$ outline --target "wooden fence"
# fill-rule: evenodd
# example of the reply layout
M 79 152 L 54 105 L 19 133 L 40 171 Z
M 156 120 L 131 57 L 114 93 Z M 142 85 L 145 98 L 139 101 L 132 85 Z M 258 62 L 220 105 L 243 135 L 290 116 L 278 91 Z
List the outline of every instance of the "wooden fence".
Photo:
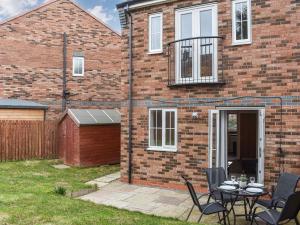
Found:
M 20 160 L 41 159 L 51 159 L 58 158 L 57 133 L 57 121 L 0 121 L 0 161 L 16 161 Z

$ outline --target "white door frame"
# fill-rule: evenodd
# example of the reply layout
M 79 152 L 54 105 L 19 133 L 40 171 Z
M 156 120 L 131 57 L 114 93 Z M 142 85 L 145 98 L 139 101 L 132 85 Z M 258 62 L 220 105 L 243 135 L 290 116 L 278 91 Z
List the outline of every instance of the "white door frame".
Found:
M 217 138 L 217 148 L 216 152 L 217 160 L 217 165 L 224 167 L 227 173 L 227 111 L 258 111 L 258 136 L 257 140 L 258 140 L 257 148 L 258 164 L 258 168 L 257 175 L 259 183 L 264 183 L 264 163 L 265 141 L 265 107 L 218 107 L 214 110 L 209 110 L 209 167 L 212 167 L 211 160 L 212 160 L 211 156 L 212 146 L 212 130 L 211 132 L 212 124 L 212 114 L 214 113 L 218 115 L 218 120 L 217 129 L 218 133 Z
M 219 166 L 219 156 L 218 158 L 219 152 L 219 147 L 220 139 L 219 141 L 220 131 L 219 127 L 220 119 L 219 110 L 210 110 L 209 113 L 209 122 L 208 131 L 209 137 L 208 135 L 209 144 L 208 165 L 209 168 L 212 168 L 214 164 L 217 165 L 215 166 Z M 214 145 L 213 140 L 214 142 L 213 133 L 213 116 L 215 113 L 216 125 L 216 131 L 215 133 L 216 135 L 215 140 L 216 142 Z M 213 151 L 215 151 L 216 158 L 216 162 L 214 163 L 213 162 Z M 215 149 L 214 146 L 215 145 Z

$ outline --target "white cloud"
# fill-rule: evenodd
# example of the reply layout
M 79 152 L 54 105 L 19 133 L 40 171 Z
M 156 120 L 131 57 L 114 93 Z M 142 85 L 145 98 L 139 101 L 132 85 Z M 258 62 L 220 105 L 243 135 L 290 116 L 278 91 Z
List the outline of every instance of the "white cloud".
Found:
M 0 19 L 6 18 L 9 17 L 14 16 L 19 13 L 31 7 L 35 6 L 38 2 L 38 0 L 0 0 Z
M 97 5 L 95 6 L 91 9 L 89 9 L 90 13 L 94 15 L 96 17 L 103 21 L 104 23 L 108 23 L 109 21 L 113 20 L 113 16 L 109 11 L 105 10 L 103 6 L 101 5 Z

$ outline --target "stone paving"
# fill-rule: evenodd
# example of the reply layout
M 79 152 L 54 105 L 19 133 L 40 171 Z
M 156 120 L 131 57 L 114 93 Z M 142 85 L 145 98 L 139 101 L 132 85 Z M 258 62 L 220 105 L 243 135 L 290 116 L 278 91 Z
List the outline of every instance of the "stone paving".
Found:
M 193 204 L 188 193 L 184 191 L 169 190 L 158 188 L 124 184 L 118 180 L 118 174 L 113 174 L 88 182 L 88 184 L 96 184 L 100 190 L 80 197 L 80 199 L 90 201 L 95 203 L 114 207 L 131 211 L 136 211 L 147 214 L 165 217 L 171 217 L 184 220 Z M 211 224 L 215 224 L 218 220 L 213 216 L 210 216 L 203 218 L 203 223 L 208 222 Z M 197 221 L 200 214 L 195 209 L 191 216 L 190 221 Z M 202 203 L 206 202 L 207 198 L 203 198 Z M 214 220 L 214 223 L 210 222 Z
M 116 180 L 118 180 L 120 177 L 120 172 L 115 172 L 117 173 L 110 174 L 96 179 L 88 182 L 85 184 L 96 185 L 100 190 L 100 188 L 105 186 Z
M 158 188 L 133 185 L 126 184 L 119 181 L 120 173 L 116 173 L 88 182 L 90 184 L 97 184 L 99 190 L 97 191 L 80 197 L 80 199 L 90 201 L 95 203 L 114 207 L 131 211 L 136 211 L 151 215 L 176 218 L 184 221 L 193 204 L 188 193 L 184 191 L 170 190 Z M 201 222 L 208 225 L 217 224 L 217 218 L 216 214 L 211 216 L 204 216 Z M 200 216 L 199 212 L 195 209 L 192 214 L 189 221 L 196 222 Z M 251 223 L 245 221 L 243 217 L 237 219 L 237 225 L 247 225 Z M 238 214 L 243 212 L 243 207 L 236 207 L 235 209 Z M 201 203 L 205 203 L 208 199 L 205 197 L 200 200 Z
M 53 165 L 54 168 L 59 169 L 61 170 L 70 168 L 71 167 L 63 164 L 56 164 L 58 165 Z

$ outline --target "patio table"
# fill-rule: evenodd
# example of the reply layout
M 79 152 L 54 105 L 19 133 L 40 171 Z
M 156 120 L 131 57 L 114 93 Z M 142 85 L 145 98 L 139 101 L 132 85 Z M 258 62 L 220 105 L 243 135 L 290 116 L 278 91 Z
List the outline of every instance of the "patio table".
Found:
M 228 215 L 232 210 L 234 219 L 234 225 L 236 225 L 236 217 L 241 217 L 241 216 L 245 217 L 246 221 L 251 221 L 252 213 L 253 213 L 253 209 L 256 203 L 259 198 L 268 194 L 267 190 L 264 188 L 262 188 L 262 192 L 254 193 L 246 191 L 246 189 L 238 189 L 230 191 L 219 188 L 217 189 L 221 192 L 221 197 L 223 205 L 225 205 L 224 198 L 224 194 L 229 195 L 231 196 L 230 200 L 231 206 L 228 212 Z M 238 199 L 240 199 L 241 198 L 245 199 L 244 200 L 244 214 L 236 214 L 234 208 L 235 205 Z M 249 209 L 246 208 L 249 207 Z

